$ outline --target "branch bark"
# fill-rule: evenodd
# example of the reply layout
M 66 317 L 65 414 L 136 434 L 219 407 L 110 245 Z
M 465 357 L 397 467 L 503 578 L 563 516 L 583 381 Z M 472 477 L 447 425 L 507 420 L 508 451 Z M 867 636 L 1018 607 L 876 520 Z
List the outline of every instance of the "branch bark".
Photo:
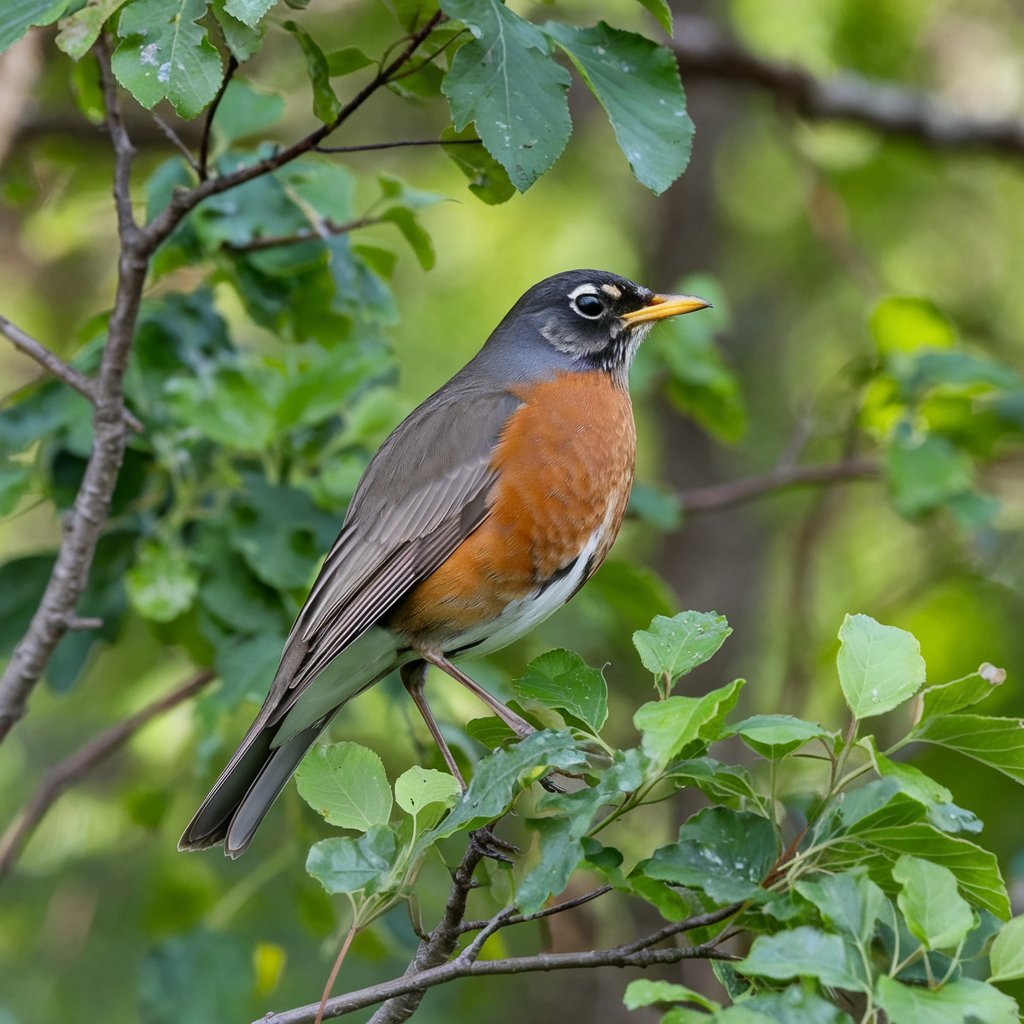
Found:
M 63 793 L 78 783 L 122 746 L 146 724 L 195 695 L 215 677 L 213 672 L 205 670 L 196 673 L 188 681 L 95 736 L 90 742 L 49 770 L 22 809 L 0 839 L 0 881 L 11 871 L 24 846 L 42 820 Z
M 646 967 L 674 964 L 687 959 L 734 961 L 739 958 L 706 945 L 693 947 L 647 948 L 631 951 L 626 946 L 570 953 L 546 954 L 469 962 L 458 958 L 446 964 L 369 987 L 329 1000 L 325 1008 L 324 1019 L 339 1017 L 382 1001 L 410 993 L 424 993 L 429 989 L 461 978 L 600 967 Z M 253 1024 L 302 1024 L 314 1020 L 319 1004 L 311 1004 L 291 1010 L 267 1015 Z
M 796 466 L 783 465 L 762 474 L 725 483 L 690 489 L 679 493 L 678 498 L 684 512 L 690 514 L 715 511 L 745 503 L 779 491 L 798 487 L 877 479 L 881 469 L 875 462 L 861 459 L 850 459 L 830 465 Z
M 677 41 L 674 48 L 684 81 L 699 78 L 733 81 L 767 91 L 807 120 L 840 120 L 863 125 L 882 134 L 906 138 L 930 148 L 945 150 L 981 150 L 1014 155 L 1024 154 L 1024 122 L 1017 120 L 982 120 L 961 114 L 936 96 L 890 82 L 870 80 L 849 71 L 825 80 L 796 65 L 759 56 L 725 35 L 712 21 L 701 17 L 677 18 Z
M 0 315 L 0 332 L 20 351 L 95 405 L 96 401 L 96 391 L 92 380 L 78 371 L 14 324 L 4 316 Z M 144 427 L 135 416 L 126 410 L 125 420 L 133 431 L 141 431 Z

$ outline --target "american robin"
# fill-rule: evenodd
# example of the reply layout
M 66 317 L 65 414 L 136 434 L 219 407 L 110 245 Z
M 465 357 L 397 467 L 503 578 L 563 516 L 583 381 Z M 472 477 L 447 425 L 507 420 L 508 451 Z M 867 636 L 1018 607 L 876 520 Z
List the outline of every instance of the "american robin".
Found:
M 462 779 L 425 700 L 423 689 L 428 664 L 436 666 L 468 688 L 521 737 L 533 727 L 467 676 L 451 659 L 495 651 L 519 638 L 569 600 L 600 566 L 619 530 L 634 476 L 635 430 L 627 384 L 629 367 L 640 343 L 656 321 L 710 306 L 701 298 L 657 294 L 620 276 L 596 270 L 576 270 L 552 276 L 526 291 L 463 370 L 414 410 L 383 443 L 362 477 L 337 538 L 288 637 L 277 673 L 260 712 L 182 836 L 178 848 L 191 851 L 221 844 L 232 858 L 244 852 L 266 813 L 312 743 L 346 702 L 396 668 L 454 775 Z

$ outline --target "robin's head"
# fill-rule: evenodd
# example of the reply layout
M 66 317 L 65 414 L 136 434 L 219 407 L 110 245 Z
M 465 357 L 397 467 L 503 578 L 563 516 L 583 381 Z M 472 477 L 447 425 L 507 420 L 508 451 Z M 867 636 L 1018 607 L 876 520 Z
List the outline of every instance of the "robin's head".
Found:
M 643 286 L 609 272 L 594 270 L 576 270 L 553 275 L 529 289 L 505 318 L 502 326 L 511 325 L 533 328 L 556 350 L 582 362 L 620 375 L 627 370 L 640 343 L 658 320 L 709 307 L 710 302 L 693 296 L 656 294 Z

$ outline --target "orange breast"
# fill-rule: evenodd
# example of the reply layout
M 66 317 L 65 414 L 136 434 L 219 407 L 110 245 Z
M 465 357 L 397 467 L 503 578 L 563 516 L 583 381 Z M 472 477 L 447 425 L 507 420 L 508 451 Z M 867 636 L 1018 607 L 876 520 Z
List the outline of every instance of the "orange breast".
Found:
M 628 392 L 615 386 L 606 372 L 564 373 L 550 380 L 512 390 L 524 403 L 509 419 L 494 452 L 493 465 L 499 475 L 491 496 L 491 514 L 432 575 L 415 587 L 390 617 L 390 625 L 421 643 L 440 643 L 474 625 L 497 617 L 507 605 L 528 595 L 577 557 L 597 531 L 599 535 L 590 570 L 594 572 L 604 559 L 620 527 L 632 482 L 635 454 L 635 430 Z

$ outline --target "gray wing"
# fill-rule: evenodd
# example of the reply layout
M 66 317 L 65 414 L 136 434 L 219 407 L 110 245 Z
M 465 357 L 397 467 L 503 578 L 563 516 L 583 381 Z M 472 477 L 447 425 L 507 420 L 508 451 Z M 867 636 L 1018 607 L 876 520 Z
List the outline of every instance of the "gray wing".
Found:
M 352 500 L 341 532 L 335 541 L 288 638 L 281 662 L 260 717 L 269 724 L 281 720 L 301 693 L 341 651 L 394 605 L 418 582 L 435 570 L 488 515 L 487 497 L 496 477 L 491 468 L 492 455 L 505 423 L 521 401 L 508 392 L 481 384 L 468 385 L 456 378 L 412 412 L 387 439 L 369 465 Z

